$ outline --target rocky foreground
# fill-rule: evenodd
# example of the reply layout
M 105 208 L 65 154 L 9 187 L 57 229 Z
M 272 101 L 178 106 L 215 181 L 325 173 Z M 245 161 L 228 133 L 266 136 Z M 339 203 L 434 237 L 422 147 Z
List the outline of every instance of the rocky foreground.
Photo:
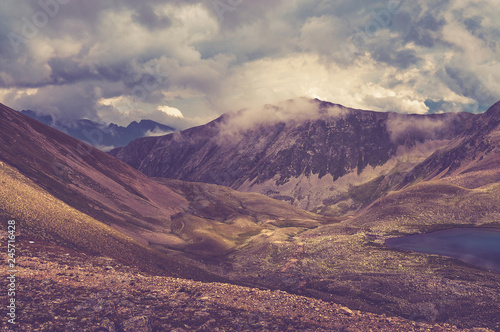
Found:
M 25 331 L 245 331 L 448 331 L 491 331 L 486 329 L 461 330 L 448 325 L 418 323 L 400 318 L 355 311 L 339 305 L 275 290 L 266 290 L 219 283 L 205 283 L 182 279 L 147 275 L 132 267 L 125 266 L 110 258 L 90 256 L 46 243 L 25 240 L 17 241 L 18 249 L 17 258 L 16 325 L 9 324 L 6 318 L 2 319 L 2 330 Z M 7 303 L 6 292 L 1 293 L 1 302 Z M 7 267 L 3 263 L 2 274 L 6 274 Z M 2 258 L 7 262 L 7 256 L 2 253 Z

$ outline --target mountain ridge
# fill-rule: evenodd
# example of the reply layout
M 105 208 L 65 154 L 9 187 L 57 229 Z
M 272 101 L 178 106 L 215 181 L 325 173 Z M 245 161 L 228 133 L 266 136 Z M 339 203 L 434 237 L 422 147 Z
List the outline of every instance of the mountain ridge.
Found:
M 176 131 L 175 128 L 150 120 L 143 119 L 138 122 L 134 121 L 125 127 L 112 123 L 107 125 L 86 119 L 71 120 L 67 119 L 55 120 L 51 115 L 40 115 L 33 111 L 29 110 L 24 110 L 19 113 L 21 113 L 52 127 L 68 134 L 73 137 L 106 151 L 119 146 L 124 146 L 135 139 L 149 135 L 157 135 L 169 133 Z
M 125 147 L 114 149 L 110 153 L 149 176 L 174 178 L 182 180 L 221 184 L 238 190 L 259 192 L 273 198 L 284 199 L 302 208 L 316 212 L 328 210 L 331 194 L 318 195 L 318 192 L 347 192 L 349 188 L 345 182 L 361 185 L 391 171 L 395 166 L 409 168 L 427 157 L 438 148 L 443 146 L 466 129 L 467 122 L 476 116 L 469 113 L 414 115 L 357 110 L 322 101 L 298 99 L 290 101 L 278 106 L 267 106 L 255 116 L 250 111 L 224 115 L 208 124 L 167 136 L 135 140 Z M 269 124 L 255 118 L 270 113 L 277 116 L 268 115 Z M 416 160 L 400 162 L 400 157 L 408 156 Z M 358 201 L 349 208 L 354 211 L 360 208 Z M 301 110 L 313 115 L 309 119 Z M 319 185 L 321 190 L 312 189 Z
M 498 172 L 500 165 L 500 138 L 498 134 L 500 126 L 500 102 L 497 102 L 484 113 L 475 118 L 461 136 L 457 138 L 446 147 L 436 152 L 430 156 L 407 175 L 401 185 L 406 187 L 417 179 L 421 178 L 429 180 L 441 178 L 478 171 L 490 171 L 489 182 L 498 182 L 500 179 L 500 172 Z M 485 185 L 484 181 L 475 181 L 461 182 L 461 185 L 469 188 L 473 188 Z

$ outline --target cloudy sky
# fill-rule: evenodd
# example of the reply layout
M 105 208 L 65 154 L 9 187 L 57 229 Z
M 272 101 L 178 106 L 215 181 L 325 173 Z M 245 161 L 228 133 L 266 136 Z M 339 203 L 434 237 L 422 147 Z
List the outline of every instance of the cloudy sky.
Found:
M 458 111 L 481 112 L 500 98 L 500 7 L 496 0 L 383 0 L 377 1 L 347 0 L 171 0 L 50 0 L 30 1 L 0 0 L 0 102 L 17 109 L 30 109 L 61 118 L 83 118 L 126 125 L 133 120 L 148 118 L 182 128 L 206 122 L 225 112 L 272 103 L 301 96 L 318 98 L 356 108 L 409 113 L 428 113 Z

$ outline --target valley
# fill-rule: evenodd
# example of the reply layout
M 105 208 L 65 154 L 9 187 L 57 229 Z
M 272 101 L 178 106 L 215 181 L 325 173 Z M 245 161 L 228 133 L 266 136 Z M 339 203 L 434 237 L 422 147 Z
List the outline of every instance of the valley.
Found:
M 151 285 L 167 283 L 176 289 L 188 283 L 197 291 L 212 282 L 223 283 L 209 291 L 211 300 L 215 288 L 245 292 L 242 287 L 259 288 L 248 299 L 265 299 L 277 291 L 295 305 L 303 301 L 336 307 L 325 323 L 310 323 L 313 311 L 302 314 L 308 322 L 287 315 L 296 328 L 368 330 L 374 317 L 390 317 L 394 330 L 500 329 L 500 274 L 482 269 L 453 258 L 388 248 L 384 241 L 398 237 L 460 227 L 500 228 L 500 188 L 499 147 L 500 103 L 482 115 L 454 114 L 426 118 L 415 116 L 410 123 L 439 123 L 430 131 L 401 126 L 406 116 L 396 115 L 403 137 L 388 128 L 389 114 L 347 109 L 324 102 L 310 101 L 306 105 L 319 105 L 316 120 L 279 118 L 255 131 L 242 130 L 242 140 L 221 141 L 217 133 L 231 116 L 227 115 L 207 125 L 164 136 L 137 139 L 124 148 L 106 154 L 2 105 L 0 111 L 0 207 L 0 218 L 17 220 L 25 252 L 45 262 L 44 250 L 57 253 L 65 249 L 69 255 L 57 264 L 85 268 L 83 262 L 106 260 L 132 273 L 142 273 Z M 44 273 L 40 265 L 29 263 L 21 276 L 34 289 L 40 290 L 35 281 Z M 147 324 L 157 327 L 163 324 L 152 310 L 134 314 L 151 317 Z M 220 310 L 235 311 L 210 305 L 206 308 L 216 320 L 225 321 Z M 209 321 L 209 316 L 206 320 L 186 321 L 177 316 L 170 321 L 200 327 Z M 179 304 L 197 305 L 202 295 L 192 298 L 177 294 Z M 56 277 L 53 291 L 66 286 L 68 292 L 77 292 L 62 278 Z M 99 267 L 94 272 L 97 284 L 105 279 L 106 271 Z M 125 318 L 106 315 L 109 321 L 122 328 Z M 341 310 L 349 317 L 360 317 L 360 325 L 342 320 Z M 59 324 L 53 317 L 64 315 L 47 312 L 46 323 Z M 336 132 L 345 139 L 331 139 L 328 144 L 317 145 Z M 120 292 L 121 286 L 105 282 L 113 291 Z M 27 240 L 45 248 L 39 253 Z M 304 125 L 311 128 L 307 137 L 296 136 L 306 131 Z M 95 312 L 91 319 L 105 319 Z M 59 261 L 59 254 L 49 256 Z M 123 281 L 133 277 L 123 274 Z M 94 292 L 89 285 L 85 292 Z
M 500 28 L 498 0 L 448 0 L 436 1 L 214 0 L 72 1 L 68 0 L 0 1 L 0 235 L 3 282 L 1 332 L 223 332 L 227 331 L 424 332 L 500 332 Z

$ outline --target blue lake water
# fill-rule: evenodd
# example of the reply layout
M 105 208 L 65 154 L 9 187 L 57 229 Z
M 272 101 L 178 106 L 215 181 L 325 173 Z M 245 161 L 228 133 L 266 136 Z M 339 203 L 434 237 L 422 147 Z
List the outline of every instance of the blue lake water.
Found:
M 500 229 L 470 228 L 456 228 L 447 230 L 415 235 L 412 235 L 386 240 L 385 245 L 391 248 L 403 249 L 417 252 L 441 255 L 456 258 L 476 266 L 497 272 L 500 272 Z

